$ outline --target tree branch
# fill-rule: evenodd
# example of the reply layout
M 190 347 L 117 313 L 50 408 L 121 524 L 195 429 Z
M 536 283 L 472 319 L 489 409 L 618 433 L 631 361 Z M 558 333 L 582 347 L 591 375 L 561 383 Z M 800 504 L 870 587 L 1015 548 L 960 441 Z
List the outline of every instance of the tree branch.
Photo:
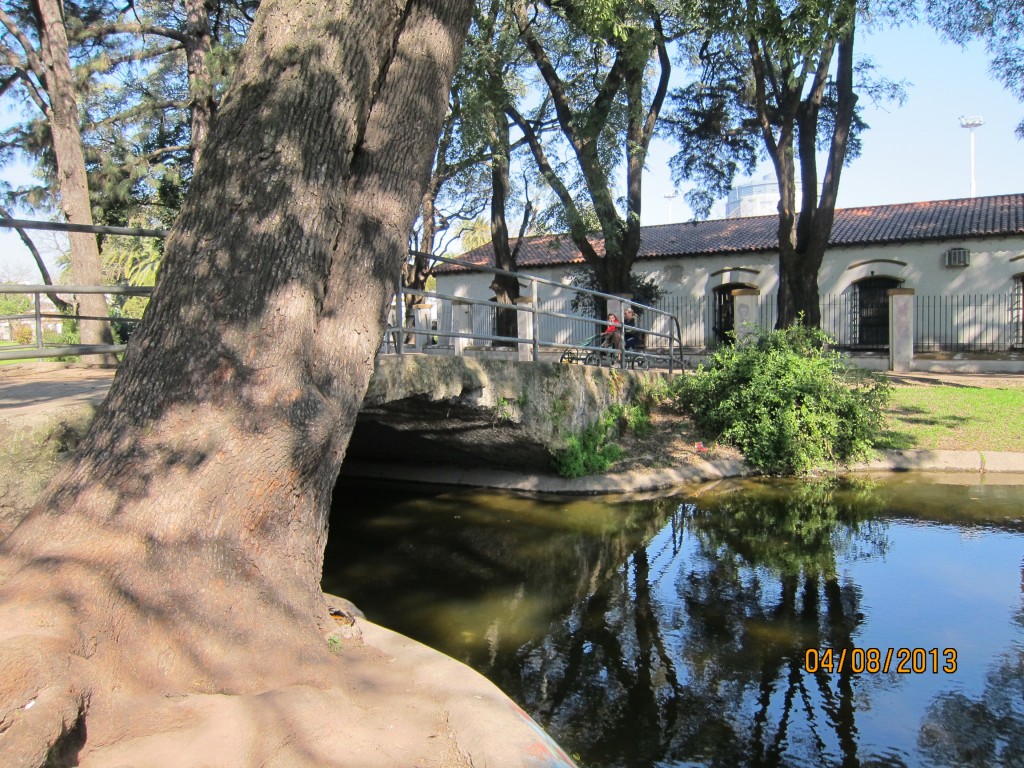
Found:
M 18 40 L 25 53 L 25 60 L 32 71 L 41 82 L 45 82 L 46 77 L 45 72 L 45 67 L 36 52 L 35 48 L 31 42 L 14 20 L 0 6 L 0 20 L 14 38 Z
M 103 25 L 78 29 L 71 38 L 71 42 L 80 42 L 93 39 L 100 39 L 108 36 L 122 34 L 151 35 L 169 38 L 175 40 L 184 45 L 190 43 L 190 37 L 185 33 L 176 29 L 156 25 L 138 24 L 112 23 Z
M 24 228 L 20 227 L 14 227 L 23 243 L 28 249 L 33 257 L 39 270 L 43 283 L 47 285 L 54 285 L 44 261 L 34 243 L 28 235 Z M 55 294 L 50 294 L 50 297 L 57 309 L 62 312 L 71 309 L 71 304 L 63 300 Z M 0 219 L 9 221 L 13 218 L 5 208 L 0 207 Z
M 508 106 L 505 111 L 523 133 L 538 165 L 539 170 L 560 201 L 569 221 L 571 237 L 583 255 L 585 260 L 594 265 L 600 264 L 601 259 L 587 237 L 588 233 L 582 217 L 569 190 L 551 166 L 537 135 L 530 124 L 513 106 Z
M 15 52 L 5 46 L 0 46 L 0 51 L 8 61 L 14 72 L 10 79 L 4 83 L 3 90 L 4 94 L 18 79 L 22 81 L 29 93 L 30 97 L 45 117 L 49 115 L 49 104 L 43 97 L 38 85 L 33 81 L 30 71 L 23 67 Z
M 83 130 L 90 130 L 114 123 L 128 120 L 148 113 L 159 112 L 172 108 L 185 109 L 189 102 L 171 101 L 151 103 L 144 103 L 118 114 L 109 116 L 97 121 L 91 121 L 83 124 Z

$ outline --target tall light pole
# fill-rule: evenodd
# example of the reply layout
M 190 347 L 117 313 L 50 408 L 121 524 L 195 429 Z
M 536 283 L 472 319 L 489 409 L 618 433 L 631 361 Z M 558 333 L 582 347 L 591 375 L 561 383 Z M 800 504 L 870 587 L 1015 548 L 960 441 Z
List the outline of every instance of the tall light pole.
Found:
M 970 197 L 974 198 L 976 194 L 975 175 L 975 141 L 974 130 L 984 124 L 984 119 L 980 116 L 959 116 L 959 122 L 961 127 L 969 130 L 970 136 Z
M 673 201 L 678 195 L 677 191 L 672 193 L 663 195 L 668 201 L 668 223 L 675 223 L 673 217 Z

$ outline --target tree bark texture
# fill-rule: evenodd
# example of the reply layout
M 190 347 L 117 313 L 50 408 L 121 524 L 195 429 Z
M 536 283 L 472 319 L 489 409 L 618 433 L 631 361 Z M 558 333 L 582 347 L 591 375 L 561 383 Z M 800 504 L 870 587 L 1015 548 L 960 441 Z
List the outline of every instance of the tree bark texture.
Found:
M 56 478 L 19 527 L 0 546 L 0 653 L 6 673 L 0 691 L 0 765 L 41 764 L 51 746 L 88 719 L 89 741 L 113 739 L 138 694 L 246 693 L 315 679 L 328 651 L 324 635 L 332 627 L 319 587 L 332 491 L 372 368 L 420 194 L 424 187 L 471 8 L 471 0 L 264 0 L 197 169 L 190 193 L 171 233 L 151 303 L 102 407 L 74 461 Z
M 522 230 L 514 248 L 510 242 L 507 220 L 507 202 L 509 190 L 509 175 L 511 150 L 508 122 L 506 118 L 503 104 L 495 104 L 492 108 L 489 123 L 491 157 L 491 177 L 492 185 L 490 229 L 495 256 L 495 268 L 511 272 L 517 271 L 517 258 L 523 235 Z M 521 295 L 519 279 L 513 276 L 495 274 L 489 288 L 494 292 L 494 301 L 504 304 L 514 305 Z M 511 338 L 519 337 L 517 310 L 513 309 L 496 309 L 496 335 Z M 492 71 L 491 76 L 494 90 L 500 87 L 496 74 Z M 527 226 L 530 213 L 529 207 L 524 213 L 523 230 Z M 496 342 L 503 347 L 513 342 Z
M 186 20 L 186 59 L 190 96 L 190 140 L 192 148 L 193 163 L 198 164 L 204 146 L 210 131 L 216 110 L 216 105 L 212 76 L 209 69 L 209 57 L 212 50 L 212 37 L 209 14 L 205 0 L 185 0 Z
M 39 23 L 41 57 L 45 68 L 46 88 L 50 101 L 48 117 L 57 170 L 60 205 L 67 221 L 76 224 L 93 225 L 86 170 L 79 126 L 79 117 L 64 20 L 59 0 L 35 0 Z M 71 233 L 69 237 L 71 264 L 75 282 L 84 285 L 101 285 L 103 281 L 98 243 L 95 234 Z M 81 320 L 79 337 L 84 344 L 111 344 L 113 340 L 109 320 Z M 84 317 L 107 318 L 108 312 L 105 296 L 99 294 L 83 294 L 79 299 L 79 311 Z M 90 356 L 85 359 L 114 362 L 110 356 Z

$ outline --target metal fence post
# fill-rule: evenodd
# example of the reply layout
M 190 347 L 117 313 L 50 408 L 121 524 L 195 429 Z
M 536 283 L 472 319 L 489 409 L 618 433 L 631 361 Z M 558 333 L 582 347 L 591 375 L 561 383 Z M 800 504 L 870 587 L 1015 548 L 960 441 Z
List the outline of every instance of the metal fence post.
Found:
M 421 352 L 430 342 L 430 313 L 431 305 L 426 303 L 418 303 L 413 306 L 413 327 L 417 331 L 414 336 L 414 349 Z
M 396 349 L 396 354 L 400 355 L 404 354 L 405 316 L 405 307 L 401 274 L 399 275 L 395 297 L 396 305 L 397 330 L 395 343 Z
M 36 348 L 41 351 L 43 348 L 43 332 L 41 310 L 41 292 L 35 290 L 34 295 L 35 334 L 36 338 Z M 41 355 L 36 362 L 43 362 Z
M 540 324 L 539 319 L 536 314 L 539 308 L 538 290 L 537 281 L 531 278 L 531 303 L 533 354 L 533 360 L 536 362 L 540 360 Z

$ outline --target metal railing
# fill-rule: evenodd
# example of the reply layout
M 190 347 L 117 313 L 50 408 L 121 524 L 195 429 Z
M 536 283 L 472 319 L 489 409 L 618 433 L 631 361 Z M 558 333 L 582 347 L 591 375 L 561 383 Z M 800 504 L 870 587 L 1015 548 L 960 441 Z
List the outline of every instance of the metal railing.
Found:
M 985 353 L 1001 352 L 1024 347 L 1021 301 L 1020 291 L 1007 294 L 964 294 L 947 296 L 915 295 L 915 334 L 914 347 L 916 352 Z
M 39 359 L 100 354 L 117 354 L 125 352 L 126 344 L 67 344 L 57 341 L 47 342 L 47 336 L 61 335 L 63 323 L 70 320 L 97 320 L 112 323 L 133 324 L 139 322 L 138 318 L 112 316 L 101 317 L 76 314 L 69 315 L 45 308 L 43 297 L 61 294 L 72 295 L 92 294 L 146 296 L 152 292 L 152 287 L 123 286 L 37 285 L 18 285 L 0 284 L 0 294 L 28 295 L 32 297 L 32 311 L 28 313 L 0 316 L 0 321 L 10 332 L 12 344 L 0 346 L 0 361 Z M 18 326 L 27 326 L 30 331 L 30 343 L 18 343 L 16 338 Z
M 60 342 L 46 342 L 47 333 L 60 335 L 64 322 L 85 320 L 106 322 L 112 324 L 133 324 L 138 322 L 138 318 L 111 316 L 102 317 L 59 313 L 43 306 L 43 296 L 96 294 L 113 295 L 147 296 L 152 292 L 152 287 L 119 285 L 104 286 L 66 285 L 34 285 L 0 284 L 0 294 L 29 295 L 33 297 L 31 313 L 0 316 L 0 323 L 12 338 L 3 341 L 15 340 L 15 328 L 28 325 L 31 341 L 26 344 L 17 343 L 0 346 L 0 361 L 53 358 L 102 354 L 121 354 L 126 348 L 126 344 L 67 344 Z M 168 234 L 166 230 L 116 226 L 90 225 L 38 221 L 0 217 L 0 227 L 15 229 L 163 238 Z
M 573 299 L 563 297 L 567 290 L 577 297 L 588 296 L 621 308 L 633 306 L 645 326 L 624 324 L 623 331 L 642 334 L 647 343 L 627 359 L 624 333 L 619 333 L 618 363 L 625 367 L 642 359 L 643 364 L 682 368 L 684 351 L 702 351 L 717 345 L 715 304 L 706 297 L 669 297 L 650 307 L 615 296 L 524 273 L 483 267 L 453 258 L 412 253 L 436 261 L 469 268 L 475 272 L 511 277 L 525 283 L 526 299 L 513 306 L 492 301 L 396 286 L 396 300 L 380 352 L 401 354 L 408 350 L 407 334 L 418 340 L 411 347 L 464 350 L 481 345 L 493 352 L 502 347 L 519 348 L 518 358 L 537 360 L 574 350 L 604 354 L 609 349 L 592 343 L 607 321 L 572 311 Z M 1024 281 L 1018 281 L 1008 294 L 915 296 L 915 352 L 1003 352 L 1024 349 Z M 0 318 L 0 329 L 26 323 L 31 329 L 31 344 L 0 346 L 0 361 L 124 352 L 125 344 L 85 345 L 47 343 L 59 323 L 69 319 L 130 323 L 132 318 L 64 315 L 45 307 L 43 297 L 58 294 L 149 295 L 151 287 L 103 286 L 0 285 L 0 294 L 32 295 L 32 311 Z M 853 294 L 821 296 L 822 328 L 836 339 L 838 347 L 851 350 L 887 347 L 885 340 L 866 340 L 861 332 L 861 310 Z M 143 237 L 166 237 L 166 230 L 125 227 L 91 226 L 0 218 L 0 227 Z M 437 325 L 407 323 L 405 298 L 409 295 L 435 306 Z M 776 295 L 760 295 L 757 315 L 759 324 L 771 328 L 775 323 Z M 497 333 L 498 319 L 516 313 L 515 335 Z M 561 298 L 539 298 L 542 285 L 548 293 L 557 291 Z
M 918 353 L 946 352 L 951 353 L 1005 353 L 1024 349 L 1024 286 L 1019 281 L 1011 292 L 998 294 L 914 295 L 914 350 Z M 837 348 L 852 352 L 888 350 L 888 316 L 869 318 L 862 316 L 862 308 L 855 293 L 821 295 L 821 328 L 834 339 Z M 714 303 L 706 297 L 669 297 L 658 302 L 657 306 L 679 318 L 684 346 L 688 348 L 713 348 L 718 343 L 713 329 L 716 323 Z M 766 328 L 774 327 L 777 315 L 777 294 L 773 292 L 758 296 L 757 325 Z M 867 319 L 875 320 L 874 326 L 867 328 Z
M 423 340 L 436 338 L 435 351 L 461 355 L 468 347 L 463 344 L 441 344 L 441 340 L 482 342 L 490 353 L 503 346 L 515 349 L 519 360 L 542 360 L 542 351 L 563 360 L 586 361 L 588 354 L 567 356 L 567 352 L 593 352 L 608 364 L 620 367 L 667 367 L 670 373 L 683 366 L 681 332 L 678 319 L 668 312 L 614 295 L 582 288 L 568 287 L 563 283 L 532 275 L 476 265 L 453 258 L 413 253 L 435 261 L 471 268 L 474 272 L 511 277 L 525 284 L 527 298 L 514 305 L 459 295 L 407 288 L 398 283 L 392 311 L 380 352 L 384 354 L 403 354 L 411 348 L 418 351 L 427 347 Z M 611 306 L 630 307 L 648 324 L 648 328 L 622 322 L 616 350 L 594 341 L 607 324 L 606 320 L 571 312 L 571 299 L 539 301 L 539 286 L 610 302 Z M 434 304 L 438 318 L 435 326 L 421 322 L 406 323 L 406 296 Z M 516 313 L 517 335 L 499 334 L 496 329 L 499 313 Z M 645 342 L 640 349 L 631 350 L 625 346 L 629 332 L 643 335 Z M 405 338 L 409 335 L 420 340 L 410 345 Z

